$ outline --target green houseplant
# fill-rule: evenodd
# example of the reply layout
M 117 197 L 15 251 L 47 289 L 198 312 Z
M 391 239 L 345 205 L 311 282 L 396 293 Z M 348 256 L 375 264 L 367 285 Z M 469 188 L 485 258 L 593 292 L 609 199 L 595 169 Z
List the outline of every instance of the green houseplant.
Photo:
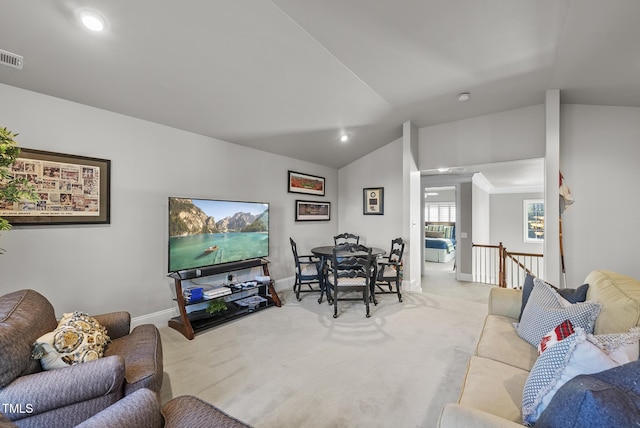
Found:
M 211 301 L 208 305 L 206 309 L 206 312 L 213 315 L 214 314 L 225 311 L 227 309 L 227 305 L 223 299 L 216 299 Z
M 37 198 L 34 188 L 28 182 L 26 178 L 15 178 L 11 172 L 11 167 L 15 162 L 20 153 L 20 149 L 17 144 L 15 138 L 18 134 L 13 133 L 4 126 L 0 130 L 0 200 L 11 202 L 15 202 L 26 199 L 31 200 L 36 200 Z M 10 223 L 4 218 L 0 217 L 0 230 L 9 230 L 11 227 Z M 0 249 L 0 253 L 4 250 Z

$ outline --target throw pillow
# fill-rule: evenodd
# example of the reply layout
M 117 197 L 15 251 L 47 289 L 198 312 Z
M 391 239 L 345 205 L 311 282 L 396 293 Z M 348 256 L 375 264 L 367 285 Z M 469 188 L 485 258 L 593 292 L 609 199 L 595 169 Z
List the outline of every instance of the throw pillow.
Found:
M 538 355 L 542 354 L 542 352 L 558 343 L 560 341 L 568 337 L 575 332 L 572 324 L 570 320 L 566 320 L 542 338 L 540 343 L 538 346 Z
M 571 321 L 574 327 L 581 327 L 589 333 L 593 332 L 595 321 L 601 309 L 601 303 L 590 301 L 571 304 L 557 293 L 551 286 L 536 278 L 533 283 L 535 284 L 523 313 L 521 321 L 517 326 L 518 335 L 537 348 L 543 336 L 567 319 Z
M 558 288 L 548 283 L 546 283 L 550 286 L 569 302 L 574 303 L 584 302 L 586 299 L 586 295 L 588 290 L 589 284 L 584 284 L 575 289 L 565 288 Z M 534 286 L 534 276 L 527 274 L 523 283 L 522 290 L 522 298 L 520 314 L 518 320 L 521 320 L 522 314 L 527 303 Z
M 640 420 L 640 384 L 637 380 L 640 376 L 640 360 L 636 361 L 595 374 L 577 376 L 558 389 L 553 398 L 536 423 L 536 428 L 595 427 L 630 427 L 638 424 Z
M 575 333 L 543 352 L 534 365 L 525 384 L 522 401 L 522 414 L 525 425 L 530 426 L 535 423 L 548 405 L 560 387 L 578 375 L 597 373 L 638 359 L 640 333 L 640 329 L 636 328 L 627 333 L 594 336 L 585 332 L 581 327 L 575 327 Z
M 44 370 L 58 369 L 83 362 L 91 361 L 102 357 L 106 346 L 110 339 L 105 328 L 98 323 L 96 319 L 83 312 L 64 313 L 55 330 L 40 337 L 34 344 L 32 358 L 40 360 L 41 365 Z

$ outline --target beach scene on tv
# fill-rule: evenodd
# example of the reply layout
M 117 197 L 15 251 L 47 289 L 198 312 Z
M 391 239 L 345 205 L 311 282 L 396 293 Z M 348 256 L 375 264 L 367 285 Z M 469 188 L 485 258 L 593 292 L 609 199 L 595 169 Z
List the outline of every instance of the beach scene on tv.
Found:
M 268 256 L 269 250 L 268 225 L 268 203 L 176 198 L 171 197 L 169 201 L 169 272 L 171 272 Z

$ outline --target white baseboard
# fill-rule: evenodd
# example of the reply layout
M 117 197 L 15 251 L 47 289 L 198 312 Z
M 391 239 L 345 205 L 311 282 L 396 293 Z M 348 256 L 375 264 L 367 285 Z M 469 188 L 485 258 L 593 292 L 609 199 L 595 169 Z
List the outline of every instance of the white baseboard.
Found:
M 459 281 L 472 282 L 473 282 L 473 275 L 471 274 L 460 273 L 459 276 Z
M 144 324 L 153 324 L 159 328 L 167 326 L 168 320 L 179 315 L 178 308 L 176 307 L 136 317 L 131 319 L 131 328 Z

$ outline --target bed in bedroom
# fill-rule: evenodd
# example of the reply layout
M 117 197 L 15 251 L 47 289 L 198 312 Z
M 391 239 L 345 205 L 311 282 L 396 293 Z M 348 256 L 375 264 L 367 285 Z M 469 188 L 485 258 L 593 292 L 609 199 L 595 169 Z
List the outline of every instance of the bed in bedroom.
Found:
M 430 222 L 425 224 L 425 261 L 443 263 L 449 262 L 455 259 L 456 242 L 455 239 L 455 223 L 451 222 Z

